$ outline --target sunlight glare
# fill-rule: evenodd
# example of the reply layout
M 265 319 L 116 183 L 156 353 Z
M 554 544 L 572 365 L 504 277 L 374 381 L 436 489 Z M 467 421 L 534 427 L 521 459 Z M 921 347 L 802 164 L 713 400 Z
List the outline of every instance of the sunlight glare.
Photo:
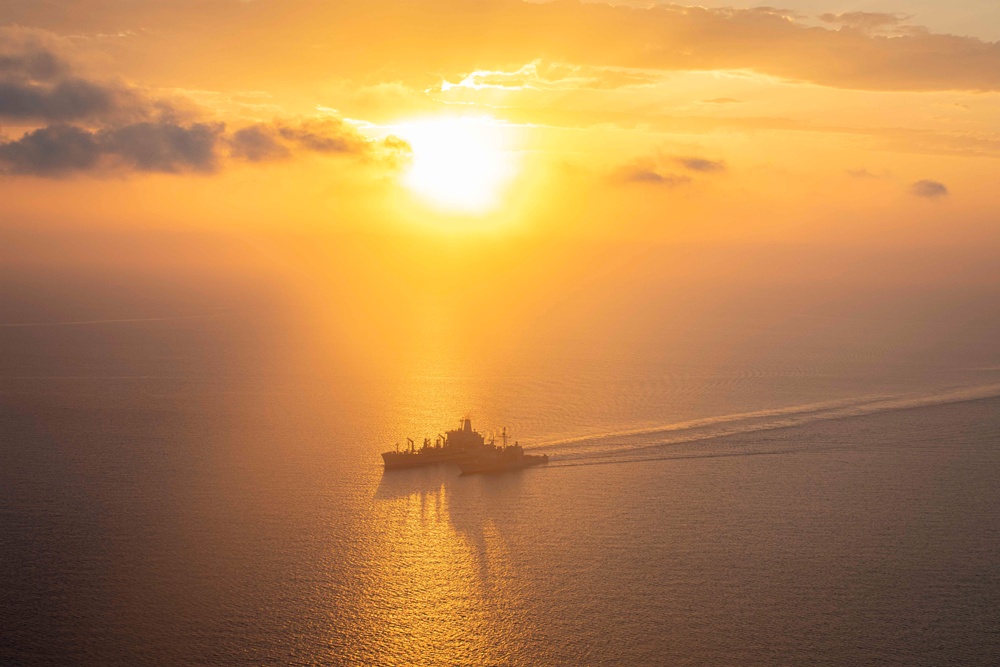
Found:
M 404 178 L 405 185 L 417 194 L 443 209 L 460 213 L 482 214 L 494 209 L 499 205 L 502 194 L 515 172 L 514 155 L 506 144 L 510 130 L 504 124 L 488 117 L 450 117 L 419 120 L 399 125 L 396 132 L 411 145 L 413 152 L 412 162 Z

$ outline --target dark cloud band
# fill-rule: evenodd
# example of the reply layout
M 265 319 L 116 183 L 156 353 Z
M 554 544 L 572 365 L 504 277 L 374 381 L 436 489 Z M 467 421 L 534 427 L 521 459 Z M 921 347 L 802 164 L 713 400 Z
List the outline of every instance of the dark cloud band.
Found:
M 292 124 L 256 124 L 228 134 L 223 123 L 197 123 L 183 125 L 167 122 L 144 122 L 97 130 L 91 130 L 71 125 L 53 125 L 30 132 L 18 139 L 0 144 L 0 173 L 55 177 L 84 172 L 126 171 L 172 173 L 214 173 L 227 159 L 250 162 L 269 162 L 285 159 L 304 152 L 339 153 L 364 158 L 380 158 L 390 163 L 397 163 L 410 149 L 406 144 L 395 138 L 378 141 L 367 140 L 341 121 L 330 119 Z
M 92 80 L 76 75 L 69 59 L 60 53 L 58 40 L 37 31 L 0 29 L 0 119 L 39 127 L 16 139 L 0 142 L 0 173 L 55 177 L 84 172 L 119 171 L 177 173 L 216 171 L 226 159 L 249 162 L 267 162 L 289 158 L 298 153 L 339 153 L 363 157 L 380 156 L 398 157 L 408 152 L 408 146 L 398 140 L 370 141 L 340 119 L 332 118 L 254 124 L 229 133 L 224 123 L 184 118 L 177 100 L 164 99 L 122 84 Z

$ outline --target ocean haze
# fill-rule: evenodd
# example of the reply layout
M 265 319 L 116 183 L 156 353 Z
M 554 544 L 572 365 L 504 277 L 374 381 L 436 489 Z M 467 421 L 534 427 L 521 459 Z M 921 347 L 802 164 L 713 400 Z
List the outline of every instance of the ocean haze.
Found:
M 3 269 L 1 507 L 0 663 L 33 664 L 640 664 L 996 664 L 1000 651 L 991 611 L 1000 600 L 998 489 L 1000 466 L 1000 354 L 994 286 L 978 281 L 983 263 L 912 251 L 801 258 L 801 250 L 545 246 L 501 254 L 469 244 L 428 256 L 420 249 L 386 248 L 351 237 L 278 245 L 228 237 L 112 235 L 53 249 L 25 238 Z M 406 437 L 432 437 L 468 414 L 486 434 L 506 426 L 524 446 L 551 454 L 549 466 L 498 477 L 460 477 L 452 467 L 383 474 L 378 454 Z M 817 279 L 850 255 L 853 269 L 835 281 Z M 906 257 L 929 260 L 908 271 Z

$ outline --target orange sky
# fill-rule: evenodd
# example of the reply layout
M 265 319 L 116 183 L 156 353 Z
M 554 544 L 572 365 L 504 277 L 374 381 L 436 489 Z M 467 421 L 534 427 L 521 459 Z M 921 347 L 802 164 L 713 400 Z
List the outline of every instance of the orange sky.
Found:
M 950 12 L 923 2 L 789 1 L 788 9 L 688 7 L 679 4 L 482 1 L 175 0 L 161 3 L 91 0 L 71 3 L 5 2 L 0 10 L 0 195 L 4 202 L 3 225 L 11 229 L 136 227 L 414 234 L 476 234 L 648 241 L 806 242 L 989 246 L 997 243 L 995 175 L 1000 148 L 1000 52 L 1000 18 L 989 3 L 970 3 Z M 947 34 L 964 28 L 975 36 Z
M 253 0 L 0 2 L 0 273 L 5 321 L 26 322 L 214 313 L 235 301 L 272 298 L 321 325 L 298 330 L 304 339 L 284 347 L 310 369 L 322 354 L 340 355 L 363 370 L 442 355 L 456 364 L 506 363 L 526 335 L 617 349 L 640 344 L 683 356 L 735 354 L 738 346 L 781 357 L 803 335 L 818 350 L 856 340 L 885 351 L 901 345 L 918 357 L 935 345 L 955 348 L 991 339 L 997 323 L 1000 191 L 1000 43 L 1000 18 L 990 2 L 971 0 L 954 10 L 920 0 L 793 0 L 787 10 L 646 3 L 521 2 L 517 0 Z

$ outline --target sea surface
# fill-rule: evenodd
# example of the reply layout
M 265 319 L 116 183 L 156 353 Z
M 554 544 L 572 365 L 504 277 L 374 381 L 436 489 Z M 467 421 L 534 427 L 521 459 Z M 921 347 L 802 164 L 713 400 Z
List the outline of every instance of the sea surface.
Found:
M 29 312 L 43 287 L 21 302 L 8 300 L 0 335 L 0 665 L 1000 665 L 1000 354 L 980 330 L 978 347 L 953 354 L 949 336 L 902 352 L 868 326 L 834 335 L 823 321 L 785 319 L 785 336 L 769 347 L 736 324 L 678 334 L 645 322 L 643 336 L 601 333 L 589 338 L 541 329 L 488 356 L 498 337 L 478 348 L 448 328 L 425 323 L 411 345 L 382 352 L 335 325 L 310 323 L 257 306 L 209 308 L 197 300 L 146 299 L 156 289 L 130 282 L 127 289 L 145 296 L 101 309 L 82 299 Z M 434 437 L 467 416 L 488 436 L 504 427 L 527 449 L 550 454 L 549 465 L 506 475 L 461 477 L 453 467 L 383 473 L 378 454 L 409 438 Z

